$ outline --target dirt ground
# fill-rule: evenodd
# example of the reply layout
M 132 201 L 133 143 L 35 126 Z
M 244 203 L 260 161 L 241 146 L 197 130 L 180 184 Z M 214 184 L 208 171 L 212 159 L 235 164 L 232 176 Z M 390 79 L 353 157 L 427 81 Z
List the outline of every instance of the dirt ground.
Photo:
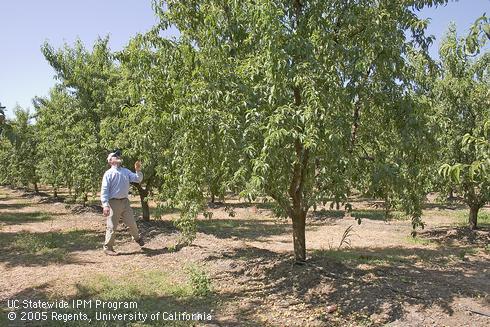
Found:
M 70 299 L 94 297 L 98 294 L 83 292 L 83 286 L 95 276 L 106 276 L 109 283 L 127 276 L 144 276 L 143 272 L 160 272 L 169 278 L 171 284 L 187 283 L 189 277 L 183 272 L 189 264 L 201 267 L 210 278 L 212 289 L 209 295 L 194 298 L 173 293 L 167 296 L 141 297 L 142 301 L 164 305 L 180 310 L 212 312 L 212 320 L 207 322 L 185 322 L 183 325 L 249 326 L 490 326 L 490 227 L 485 223 L 477 232 L 470 232 L 460 225 L 467 210 L 461 206 L 448 206 L 429 204 L 424 212 L 425 229 L 414 239 L 410 237 L 411 223 L 401 215 L 386 221 L 381 210 L 370 206 L 369 201 L 355 201 L 352 215 L 346 216 L 340 211 L 321 209 L 309 214 L 306 234 L 309 259 L 305 265 L 294 265 L 292 259 L 292 233 L 289 221 L 276 219 L 266 205 L 230 202 L 228 209 L 223 205 L 213 205 L 211 219 L 199 217 L 197 238 L 191 246 L 183 247 L 176 246 L 179 234 L 170 221 L 178 212 L 168 213 L 159 219 L 144 223 L 138 216 L 138 225 L 147 242 L 143 250 L 131 239 L 124 227 L 119 229 L 115 248 L 120 254 L 114 257 L 106 256 L 101 251 L 105 230 L 105 220 L 99 212 L 80 210 L 49 198 L 1 187 L 0 192 L 0 286 L 1 316 L 7 316 L 7 299 Z M 51 239 L 47 251 L 31 251 L 28 247 Z M 137 216 L 141 213 L 135 196 L 131 200 Z M 350 225 L 351 230 L 340 247 L 342 236 Z M 0 316 L 0 325 L 13 323 Z M 150 283 L 143 277 L 133 283 Z M 490 208 L 485 207 L 482 213 L 490 215 Z M 362 217 L 362 223 L 358 226 L 355 217 Z M 229 208 L 233 209 L 235 216 L 229 217 Z M 152 291 L 158 294 L 159 283 Z

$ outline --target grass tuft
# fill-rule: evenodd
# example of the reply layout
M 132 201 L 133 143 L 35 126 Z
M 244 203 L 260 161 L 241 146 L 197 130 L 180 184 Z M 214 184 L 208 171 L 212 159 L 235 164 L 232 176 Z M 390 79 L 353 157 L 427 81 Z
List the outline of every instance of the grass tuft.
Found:
M 6 259 L 11 264 L 17 264 L 21 262 L 28 264 L 48 264 L 51 262 L 61 262 L 69 260 L 68 253 L 74 251 L 94 249 L 100 246 L 101 238 L 95 231 L 74 229 L 66 231 L 46 232 L 33 233 L 25 231 L 17 233 L 3 233 L 0 239 L 0 246 L 7 252 Z
M 484 211 L 480 209 L 477 219 L 477 225 L 481 227 L 490 227 L 490 212 L 486 211 Z M 457 220 L 457 225 L 460 226 L 468 226 L 469 210 L 470 209 L 466 210 L 458 211 L 457 216 L 456 214 Z
M 156 270 L 152 270 L 144 272 L 140 271 L 131 273 L 117 278 L 113 278 L 105 274 L 99 274 L 90 279 L 85 281 L 77 286 L 80 291 L 80 296 L 85 297 L 91 297 L 106 300 L 141 299 L 145 297 L 158 296 L 172 296 L 180 298 L 189 297 L 193 295 L 191 287 L 184 283 L 179 283 L 173 280 L 167 273 Z
M 202 297 L 206 296 L 211 293 L 211 281 L 204 269 L 195 265 L 189 265 L 185 268 L 187 273 L 190 281 L 190 285 L 192 289 L 192 293 L 196 296 Z
M 6 212 L 0 213 L 0 222 L 3 222 L 7 224 L 17 224 L 33 222 L 40 222 L 52 219 L 50 215 L 43 212 L 38 211 L 34 212 Z
M 433 243 L 431 240 L 418 237 L 407 236 L 406 239 L 409 243 L 418 245 L 422 245 L 427 246 Z

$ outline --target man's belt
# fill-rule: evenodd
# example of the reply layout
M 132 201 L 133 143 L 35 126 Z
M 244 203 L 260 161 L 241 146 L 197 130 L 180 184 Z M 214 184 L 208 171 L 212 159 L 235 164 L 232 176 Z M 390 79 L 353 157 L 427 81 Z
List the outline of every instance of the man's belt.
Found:
M 128 198 L 126 198 L 112 198 L 109 200 L 124 200 Z

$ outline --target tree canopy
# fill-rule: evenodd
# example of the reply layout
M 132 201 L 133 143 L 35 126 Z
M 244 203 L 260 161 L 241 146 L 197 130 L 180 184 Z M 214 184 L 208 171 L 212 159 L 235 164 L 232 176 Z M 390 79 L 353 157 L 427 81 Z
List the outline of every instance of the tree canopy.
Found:
M 229 192 L 251 201 L 272 201 L 276 215 L 290 218 L 292 222 L 295 260 L 302 263 L 306 258 L 305 218 L 311 207 L 328 204 L 349 210 L 352 195 L 365 195 L 384 200 L 386 212 L 395 207 L 403 210 L 412 217 L 412 227 L 422 226 L 422 204 L 428 192 L 441 185 L 462 194 L 475 220 L 479 208 L 489 200 L 489 110 L 488 52 L 483 49 L 489 33 L 485 15 L 477 21 L 466 38 L 458 40 L 455 29 L 451 28 L 441 48 L 441 60 L 437 63 L 426 53 L 434 38 L 424 35 L 429 20 L 418 18 L 417 13 L 422 7 L 446 4 L 447 0 L 278 1 L 194 0 L 152 2 L 159 21 L 150 32 L 133 37 L 122 51 L 110 52 L 107 38 L 97 40 L 89 50 L 80 41 L 56 50 L 46 42 L 41 51 L 55 70 L 58 82 L 47 98 L 35 98 L 36 123 L 25 125 L 26 118 L 20 111 L 13 125 L 17 134 L 32 136 L 33 157 L 39 158 L 28 178 L 51 185 L 55 190 L 64 186 L 75 189 L 75 195 L 86 202 L 88 194 L 97 192 L 106 163 L 107 151 L 122 147 L 126 164 L 142 159 L 145 172 L 144 182 L 137 186 L 143 209 L 143 218 L 149 219 L 149 198 L 154 199 L 161 206 L 179 207 L 182 215 L 176 222 L 189 242 L 196 233 L 195 219 L 200 212 L 208 216 L 206 200 L 224 199 Z M 15 143 L 2 140 L 0 157 L 15 150 Z M 163 38 L 160 33 L 172 26 L 178 29 L 180 35 L 171 39 Z

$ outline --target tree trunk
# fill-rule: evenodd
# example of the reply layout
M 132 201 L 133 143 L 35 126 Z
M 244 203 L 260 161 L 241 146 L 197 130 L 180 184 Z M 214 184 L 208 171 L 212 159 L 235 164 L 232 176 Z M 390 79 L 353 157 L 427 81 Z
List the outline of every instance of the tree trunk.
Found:
M 305 149 L 299 138 L 296 138 L 294 146 L 296 160 L 293 166 L 293 173 L 291 182 L 288 193 L 293 205 L 288 208 L 289 215 L 292 219 L 293 229 L 293 239 L 295 258 L 296 263 L 300 264 L 306 262 L 306 253 L 305 230 L 306 214 L 309 208 L 304 204 L 305 198 L 304 189 L 309 160 L 309 150 Z M 295 31 L 299 30 L 299 23 L 303 4 L 298 0 L 294 0 L 293 4 L 295 11 L 294 16 L 294 25 L 293 27 Z M 294 105 L 299 109 L 302 104 L 302 87 L 297 85 L 292 86 L 294 99 Z M 301 54 L 298 56 L 294 56 L 292 62 L 292 67 L 300 64 L 303 58 Z M 297 131 L 303 133 L 302 128 L 298 128 Z
M 480 207 L 475 205 L 474 206 L 470 206 L 469 219 L 469 227 L 472 231 L 473 230 L 477 229 L 477 218 Z
M 88 203 L 88 194 L 86 193 L 84 193 L 83 200 L 83 205 L 85 208 L 87 201 Z
M 293 167 L 293 174 L 288 193 L 293 204 L 289 210 L 289 215 L 292 219 L 293 227 L 293 240 L 296 263 L 300 264 L 306 261 L 305 227 L 306 215 L 308 209 L 304 204 L 305 196 L 303 192 L 309 161 L 309 151 L 303 145 L 299 139 L 295 139 L 295 152 L 297 160 Z M 301 106 L 301 92 L 298 87 L 293 88 L 295 106 Z
M 58 198 L 57 188 L 54 188 L 54 197 L 57 198 Z
M 295 213 L 292 218 L 293 230 L 293 239 L 295 258 L 296 263 L 302 263 L 306 261 L 306 255 L 305 232 L 305 228 L 306 214 L 302 213 Z
M 149 188 L 145 189 L 139 184 L 134 184 L 136 187 L 138 191 L 140 198 L 141 205 L 142 209 L 142 217 L 144 221 L 150 221 L 150 213 L 149 206 L 147 198 L 149 193 Z
M 148 202 L 146 198 L 148 195 L 148 193 L 145 189 L 143 193 L 140 193 L 140 197 L 142 208 L 143 220 L 146 221 L 150 221 L 150 212 Z
M 35 193 L 39 193 L 39 189 L 37 184 L 35 181 L 34 186 Z

